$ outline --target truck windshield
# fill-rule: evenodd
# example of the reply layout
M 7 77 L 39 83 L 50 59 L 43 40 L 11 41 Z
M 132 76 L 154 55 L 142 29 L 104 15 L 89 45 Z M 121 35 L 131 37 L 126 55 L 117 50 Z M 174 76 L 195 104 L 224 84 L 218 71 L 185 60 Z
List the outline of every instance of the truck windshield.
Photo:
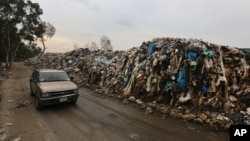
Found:
M 70 79 L 66 72 L 41 72 L 39 77 L 39 81 L 42 82 L 46 82 L 61 81 L 70 81 Z

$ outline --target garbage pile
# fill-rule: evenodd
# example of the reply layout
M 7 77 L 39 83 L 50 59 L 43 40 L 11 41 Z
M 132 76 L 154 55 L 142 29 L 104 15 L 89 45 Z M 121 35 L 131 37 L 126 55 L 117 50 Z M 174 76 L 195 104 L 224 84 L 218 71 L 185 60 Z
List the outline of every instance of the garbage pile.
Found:
M 38 68 L 52 68 L 65 70 L 74 80 L 80 86 L 91 86 L 102 94 L 115 97 L 125 103 L 135 104 L 142 108 L 146 113 L 159 112 L 164 116 L 170 116 L 208 125 L 216 129 L 222 128 L 227 129 L 233 124 L 250 124 L 250 69 L 245 58 L 245 54 L 240 48 L 218 45 L 200 40 L 194 39 L 168 38 L 156 38 L 151 41 L 144 42 L 138 47 L 134 47 L 126 51 L 120 51 L 108 52 L 100 50 L 95 51 L 91 51 L 87 48 L 82 48 L 65 53 L 47 53 L 36 58 L 31 58 L 24 63 L 27 65 L 32 65 Z

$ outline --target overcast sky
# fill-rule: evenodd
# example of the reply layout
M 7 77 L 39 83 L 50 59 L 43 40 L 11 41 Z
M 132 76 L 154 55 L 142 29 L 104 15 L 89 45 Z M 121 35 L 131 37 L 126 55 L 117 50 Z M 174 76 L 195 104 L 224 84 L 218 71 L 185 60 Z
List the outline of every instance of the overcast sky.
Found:
M 100 47 L 100 38 L 104 35 L 110 39 L 114 50 L 126 50 L 131 48 L 140 46 L 143 41 L 148 41 L 158 37 L 167 37 L 194 38 L 220 45 L 227 45 L 232 47 L 249 48 L 250 38 L 250 0 L 31 0 L 34 2 L 38 3 L 43 10 L 42 20 L 50 23 L 55 26 L 56 30 L 54 37 L 46 42 L 48 48 L 47 52 L 63 52 L 73 50 L 75 45 L 82 47 L 94 41 Z

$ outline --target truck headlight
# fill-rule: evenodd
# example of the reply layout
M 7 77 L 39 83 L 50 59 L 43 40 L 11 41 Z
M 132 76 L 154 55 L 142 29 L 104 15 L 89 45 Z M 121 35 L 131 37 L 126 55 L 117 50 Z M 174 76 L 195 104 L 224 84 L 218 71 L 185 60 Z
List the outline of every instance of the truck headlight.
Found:
M 42 92 L 41 97 L 49 97 L 50 96 L 49 93 L 43 93 Z
M 78 93 L 78 89 L 76 89 L 72 92 L 77 93 Z

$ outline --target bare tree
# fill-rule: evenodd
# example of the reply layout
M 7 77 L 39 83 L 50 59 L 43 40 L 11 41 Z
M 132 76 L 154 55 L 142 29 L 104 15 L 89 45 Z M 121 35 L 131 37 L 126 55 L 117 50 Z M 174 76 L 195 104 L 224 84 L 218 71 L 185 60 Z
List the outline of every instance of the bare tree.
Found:
M 106 36 L 104 34 L 101 38 L 100 43 L 101 47 L 101 51 L 102 50 L 106 51 L 109 50 L 113 51 L 113 48 L 111 44 L 111 40 Z
M 88 43 L 83 46 L 86 48 L 87 48 L 92 51 L 98 50 L 99 48 L 95 42 L 91 42 L 90 44 Z
M 43 47 L 42 55 L 43 53 L 44 55 L 45 50 L 47 49 L 45 45 L 45 41 L 48 39 L 51 39 L 54 35 L 56 31 L 55 27 L 51 24 L 48 22 L 42 22 L 42 25 L 41 23 L 40 28 L 42 28 L 44 32 L 40 37 L 38 37 L 42 43 Z
M 98 50 L 99 48 L 95 42 L 91 42 L 90 49 L 93 50 Z
M 89 48 L 90 50 L 90 46 L 87 42 L 84 46 L 84 48 Z
M 41 36 L 40 34 L 44 33 L 40 29 L 41 22 L 40 17 L 43 13 L 38 3 L 33 3 L 29 0 L 28 1 L 20 0 L 0 0 L 0 47 L 3 47 L 4 53 L 0 54 L 4 56 L 5 56 L 5 62 L 6 68 L 11 68 L 13 62 L 16 56 L 16 53 L 22 43 L 29 41 L 33 42 L 35 37 Z
M 80 48 L 77 44 L 74 44 L 74 50 L 76 50 Z

